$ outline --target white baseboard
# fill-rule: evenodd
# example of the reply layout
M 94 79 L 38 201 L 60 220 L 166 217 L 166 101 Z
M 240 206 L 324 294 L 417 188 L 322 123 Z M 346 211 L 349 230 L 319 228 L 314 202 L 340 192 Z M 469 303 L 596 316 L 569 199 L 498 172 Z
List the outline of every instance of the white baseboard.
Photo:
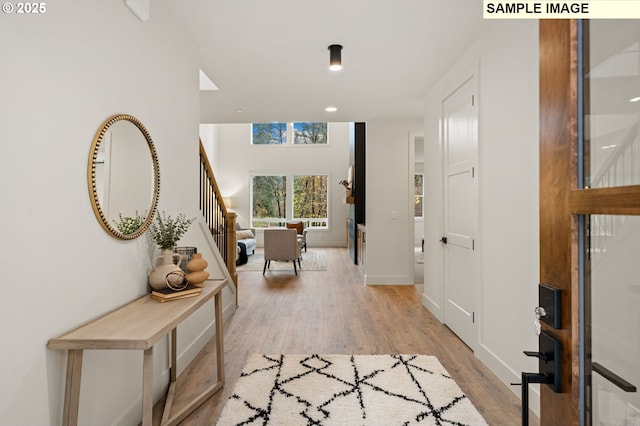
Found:
M 409 276 L 405 275 L 394 276 L 390 275 L 375 275 L 365 274 L 365 284 L 368 285 L 414 285 L 414 283 L 410 281 Z
M 432 299 L 426 295 L 422 293 L 422 305 L 438 319 L 443 324 L 443 316 L 441 307 Z

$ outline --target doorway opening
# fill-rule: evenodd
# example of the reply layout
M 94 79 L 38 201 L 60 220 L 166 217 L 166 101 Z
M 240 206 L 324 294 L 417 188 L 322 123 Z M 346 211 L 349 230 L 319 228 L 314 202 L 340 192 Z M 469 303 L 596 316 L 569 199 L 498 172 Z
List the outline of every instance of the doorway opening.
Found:
M 409 138 L 409 186 L 410 190 L 409 205 L 409 230 L 411 254 L 413 261 L 413 280 L 414 284 L 419 285 L 424 284 L 424 212 L 425 208 L 424 191 L 424 134 L 421 132 L 411 132 Z

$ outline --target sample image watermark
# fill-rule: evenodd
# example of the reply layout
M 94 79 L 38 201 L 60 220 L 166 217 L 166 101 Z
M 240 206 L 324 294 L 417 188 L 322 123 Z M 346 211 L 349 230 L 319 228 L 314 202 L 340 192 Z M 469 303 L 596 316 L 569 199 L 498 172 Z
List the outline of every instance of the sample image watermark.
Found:
M 3 2 L 2 5 L 2 12 L 6 14 L 42 14 L 46 13 L 47 9 L 47 2 L 34 2 L 30 3 L 18 2 Z
M 583 0 L 579 1 L 563 0 L 526 0 L 522 1 L 508 0 L 498 1 L 484 0 L 483 19 L 636 19 L 640 18 L 640 0 Z

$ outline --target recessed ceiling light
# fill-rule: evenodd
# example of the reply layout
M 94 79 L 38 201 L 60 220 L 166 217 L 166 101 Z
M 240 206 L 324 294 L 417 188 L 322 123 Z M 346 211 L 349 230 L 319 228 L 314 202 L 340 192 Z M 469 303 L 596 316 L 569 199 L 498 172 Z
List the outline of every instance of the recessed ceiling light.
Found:
M 238 113 L 242 113 L 243 111 L 243 109 L 241 108 L 237 108 L 235 111 Z
M 629 102 L 640 102 L 640 95 L 639 97 L 635 97 L 629 100 Z
M 330 112 L 336 112 L 338 108 L 331 106 L 325 108 L 325 111 Z

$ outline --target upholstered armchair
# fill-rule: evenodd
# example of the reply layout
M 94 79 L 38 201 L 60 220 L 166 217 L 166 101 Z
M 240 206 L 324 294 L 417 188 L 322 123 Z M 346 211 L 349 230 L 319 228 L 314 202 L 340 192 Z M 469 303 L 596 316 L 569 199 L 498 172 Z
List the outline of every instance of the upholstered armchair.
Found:
M 280 261 L 293 261 L 295 275 L 297 272 L 296 260 L 300 267 L 300 246 L 298 242 L 296 231 L 293 229 L 286 229 L 281 228 L 277 229 L 264 229 L 264 259 L 263 276 L 270 265 L 271 260 Z
M 291 229 L 295 229 L 297 233 L 297 237 L 301 251 L 303 248 L 306 254 L 307 251 L 307 243 L 306 241 L 307 231 L 304 227 L 304 222 L 300 221 L 290 221 L 286 223 L 286 228 Z

